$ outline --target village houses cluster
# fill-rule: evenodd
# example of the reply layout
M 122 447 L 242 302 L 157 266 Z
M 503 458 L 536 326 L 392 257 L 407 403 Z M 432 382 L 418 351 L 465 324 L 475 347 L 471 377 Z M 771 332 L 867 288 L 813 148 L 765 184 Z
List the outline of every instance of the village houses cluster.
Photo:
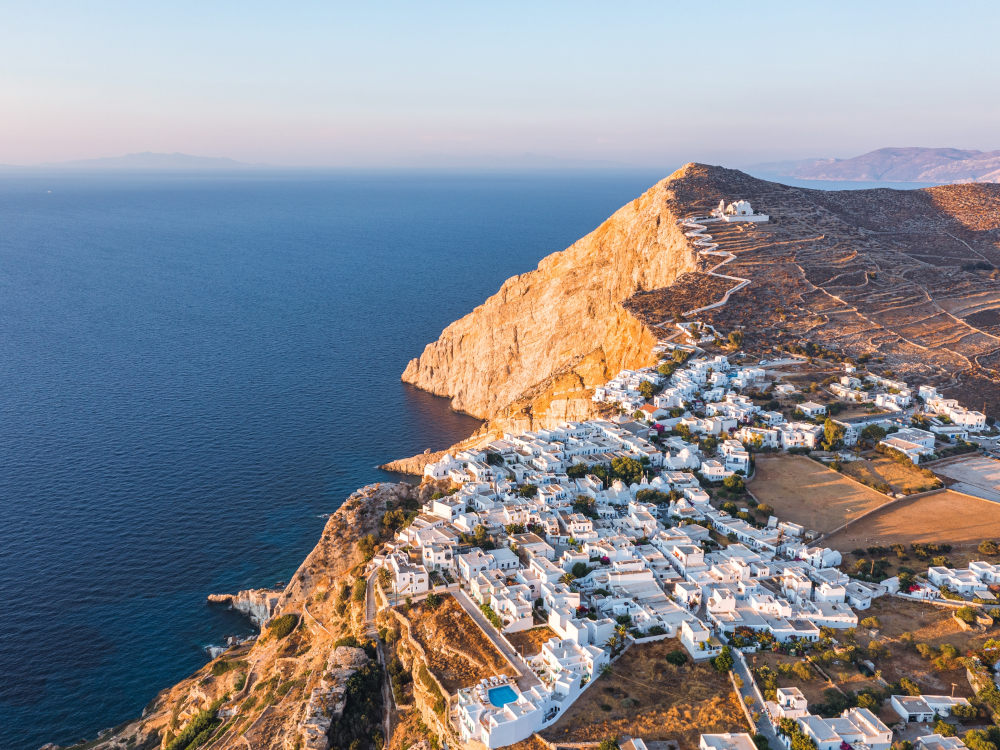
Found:
M 795 391 L 785 383 L 768 383 L 764 367 L 734 365 L 724 356 L 690 356 L 691 348 L 677 347 L 687 359 L 666 376 L 653 368 L 625 371 L 595 391 L 594 400 L 621 406 L 621 416 L 502 436 L 481 449 L 461 451 L 426 465 L 425 478 L 450 481 L 453 491 L 439 494 L 379 552 L 371 564 L 388 569 L 393 601 L 424 596 L 437 580 L 469 605 L 488 613 L 501 634 L 527 630 L 542 617 L 555 635 L 529 664 L 533 674 L 515 684 L 500 677 L 458 692 L 456 717 L 460 736 L 492 748 L 515 743 L 552 724 L 607 664 L 624 639 L 676 637 L 694 660 L 710 659 L 738 635 L 755 634 L 779 643 L 818 641 L 821 628 L 851 629 L 874 598 L 895 590 L 895 578 L 883 585 L 853 580 L 839 570 L 840 552 L 811 543 L 812 532 L 772 516 L 758 525 L 714 507 L 702 485 L 752 473 L 751 450 L 816 448 L 823 437 L 824 405 L 808 401 L 798 404 L 802 419 L 788 422 L 780 412 L 764 410 L 745 394 L 771 386 L 775 393 Z M 842 422 L 845 444 L 857 442 L 865 425 L 880 424 L 897 431 L 886 437 L 892 447 L 916 458 L 934 451 L 934 433 L 906 426 L 912 397 L 905 383 L 876 378 L 866 391 L 849 365 L 845 377 L 829 389 L 844 400 L 878 398 L 894 407 L 885 413 Z M 812 717 L 791 692 L 768 709 L 797 719 L 822 749 L 862 741 L 874 750 L 889 748 L 884 726 L 866 709 L 853 709 L 837 720 Z M 919 396 L 950 423 L 969 430 L 985 428 L 972 413 L 922 387 Z M 641 475 L 614 478 L 616 460 L 641 466 Z M 966 572 L 978 582 L 1000 578 L 996 567 Z M 703 450 L 693 436 L 713 436 L 712 450 Z M 664 355 L 676 347 L 660 344 Z

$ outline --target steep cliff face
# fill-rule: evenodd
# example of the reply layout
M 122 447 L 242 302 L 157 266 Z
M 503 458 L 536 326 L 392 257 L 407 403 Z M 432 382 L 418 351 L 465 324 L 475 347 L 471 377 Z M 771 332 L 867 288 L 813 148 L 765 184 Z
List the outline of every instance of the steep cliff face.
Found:
M 508 279 L 497 293 L 466 316 L 452 324 L 405 369 L 403 380 L 430 392 L 450 398 L 454 408 L 481 418 L 534 427 L 550 415 L 562 419 L 591 415 L 587 390 L 607 380 L 622 368 L 648 364 L 655 335 L 620 304 L 637 292 L 663 287 L 697 266 L 696 257 L 668 207 L 671 181 L 674 174 L 616 212 L 599 227 L 567 249 L 544 258 L 536 270 Z

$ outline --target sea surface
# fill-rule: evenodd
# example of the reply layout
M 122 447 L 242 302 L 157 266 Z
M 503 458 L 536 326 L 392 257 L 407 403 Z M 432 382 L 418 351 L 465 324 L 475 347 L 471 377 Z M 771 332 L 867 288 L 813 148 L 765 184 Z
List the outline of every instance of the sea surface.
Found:
M 383 461 L 449 445 L 469 434 L 479 423 L 399 381 L 404 365 L 448 324 L 484 300 L 510 275 L 532 269 L 545 254 L 566 247 L 666 173 L 531 174 L 249 173 L 236 175 L 0 174 L 0 605 L 0 749 L 25 750 L 48 742 L 71 743 L 136 716 L 157 693 L 206 663 L 205 646 L 250 629 L 240 617 L 205 605 L 205 595 L 273 584 L 288 578 L 317 540 L 325 520 L 356 487 L 393 478 L 374 467 Z

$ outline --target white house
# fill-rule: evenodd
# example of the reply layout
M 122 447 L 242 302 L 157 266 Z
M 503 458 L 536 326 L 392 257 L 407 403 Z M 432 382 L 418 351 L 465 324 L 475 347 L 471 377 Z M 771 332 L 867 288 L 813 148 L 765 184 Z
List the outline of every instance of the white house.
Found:
M 930 695 L 911 696 L 907 695 L 893 695 L 890 699 L 890 705 L 902 721 L 923 723 L 934 721 L 937 716 L 948 717 L 955 705 L 969 705 L 967 698 L 946 696 Z
M 700 737 L 699 746 L 700 750 L 757 750 L 757 747 L 750 735 L 746 733 L 720 733 L 718 734 L 702 734 Z
M 815 418 L 826 414 L 827 410 L 825 405 L 811 401 L 806 401 L 798 405 L 797 410 L 809 418 Z

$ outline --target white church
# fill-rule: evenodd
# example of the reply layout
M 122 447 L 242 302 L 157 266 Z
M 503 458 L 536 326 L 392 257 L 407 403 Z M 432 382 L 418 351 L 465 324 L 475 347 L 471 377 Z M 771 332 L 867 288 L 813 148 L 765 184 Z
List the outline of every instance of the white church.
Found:
M 727 205 L 724 200 L 720 200 L 718 207 L 712 211 L 712 216 L 727 222 L 766 222 L 770 219 L 768 215 L 754 212 L 749 201 L 741 199 Z

